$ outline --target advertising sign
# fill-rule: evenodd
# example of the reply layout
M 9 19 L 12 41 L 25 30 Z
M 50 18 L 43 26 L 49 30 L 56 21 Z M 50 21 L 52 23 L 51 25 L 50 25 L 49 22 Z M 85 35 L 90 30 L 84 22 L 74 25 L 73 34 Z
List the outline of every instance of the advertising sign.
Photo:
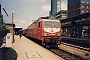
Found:
M 12 33 L 7 33 L 6 38 L 6 47 L 11 47 L 12 45 Z

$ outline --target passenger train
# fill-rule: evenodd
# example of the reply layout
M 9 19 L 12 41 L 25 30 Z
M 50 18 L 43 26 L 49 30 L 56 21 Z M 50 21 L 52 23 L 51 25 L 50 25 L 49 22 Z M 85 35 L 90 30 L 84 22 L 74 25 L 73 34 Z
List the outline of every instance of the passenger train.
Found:
M 29 37 L 34 38 L 32 39 L 37 41 L 35 42 L 38 42 L 42 44 L 43 45 L 48 46 L 46 45 L 53 46 L 58 46 L 60 44 L 62 36 L 62 31 L 61 24 L 60 20 L 50 19 L 46 19 L 42 18 L 38 20 L 37 20 L 30 25 L 29 24 L 28 28 L 23 30 L 23 34 Z

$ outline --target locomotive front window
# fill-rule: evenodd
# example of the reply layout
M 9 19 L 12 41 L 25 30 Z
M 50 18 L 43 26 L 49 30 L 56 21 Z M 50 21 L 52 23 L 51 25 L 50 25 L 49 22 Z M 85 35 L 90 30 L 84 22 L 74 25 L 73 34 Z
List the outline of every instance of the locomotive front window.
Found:
M 51 27 L 51 23 L 53 22 L 47 21 L 44 22 L 44 27 L 46 28 L 50 27 L 49 28 Z
M 59 28 L 59 22 L 52 22 L 52 27 L 55 28 Z
M 49 28 L 59 28 L 59 22 L 57 22 L 45 21 L 44 23 L 44 27 Z

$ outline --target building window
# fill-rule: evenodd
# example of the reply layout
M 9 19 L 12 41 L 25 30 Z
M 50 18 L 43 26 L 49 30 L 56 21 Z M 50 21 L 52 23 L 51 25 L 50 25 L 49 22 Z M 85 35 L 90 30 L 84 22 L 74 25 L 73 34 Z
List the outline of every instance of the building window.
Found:
M 89 12 L 89 10 L 86 11 Z
M 82 5 L 82 9 L 84 9 L 84 5 Z
M 84 3 L 84 1 L 81 1 L 81 3 Z
M 81 3 L 85 3 L 89 4 L 90 2 L 89 0 L 81 0 Z
M 87 9 L 89 9 L 89 6 L 87 6 Z
M 82 13 L 84 13 L 84 10 L 82 8 Z
M 85 2 L 88 4 L 89 4 L 89 1 Z

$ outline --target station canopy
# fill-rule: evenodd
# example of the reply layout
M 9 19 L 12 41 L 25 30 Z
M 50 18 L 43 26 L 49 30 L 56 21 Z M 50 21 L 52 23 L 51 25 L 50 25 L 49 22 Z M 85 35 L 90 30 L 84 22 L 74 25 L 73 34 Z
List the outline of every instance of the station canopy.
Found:
M 82 14 L 76 16 L 65 19 L 61 20 L 62 23 L 65 22 L 73 21 L 78 20 L 84 19 L 90 17 L 90 12 Z

